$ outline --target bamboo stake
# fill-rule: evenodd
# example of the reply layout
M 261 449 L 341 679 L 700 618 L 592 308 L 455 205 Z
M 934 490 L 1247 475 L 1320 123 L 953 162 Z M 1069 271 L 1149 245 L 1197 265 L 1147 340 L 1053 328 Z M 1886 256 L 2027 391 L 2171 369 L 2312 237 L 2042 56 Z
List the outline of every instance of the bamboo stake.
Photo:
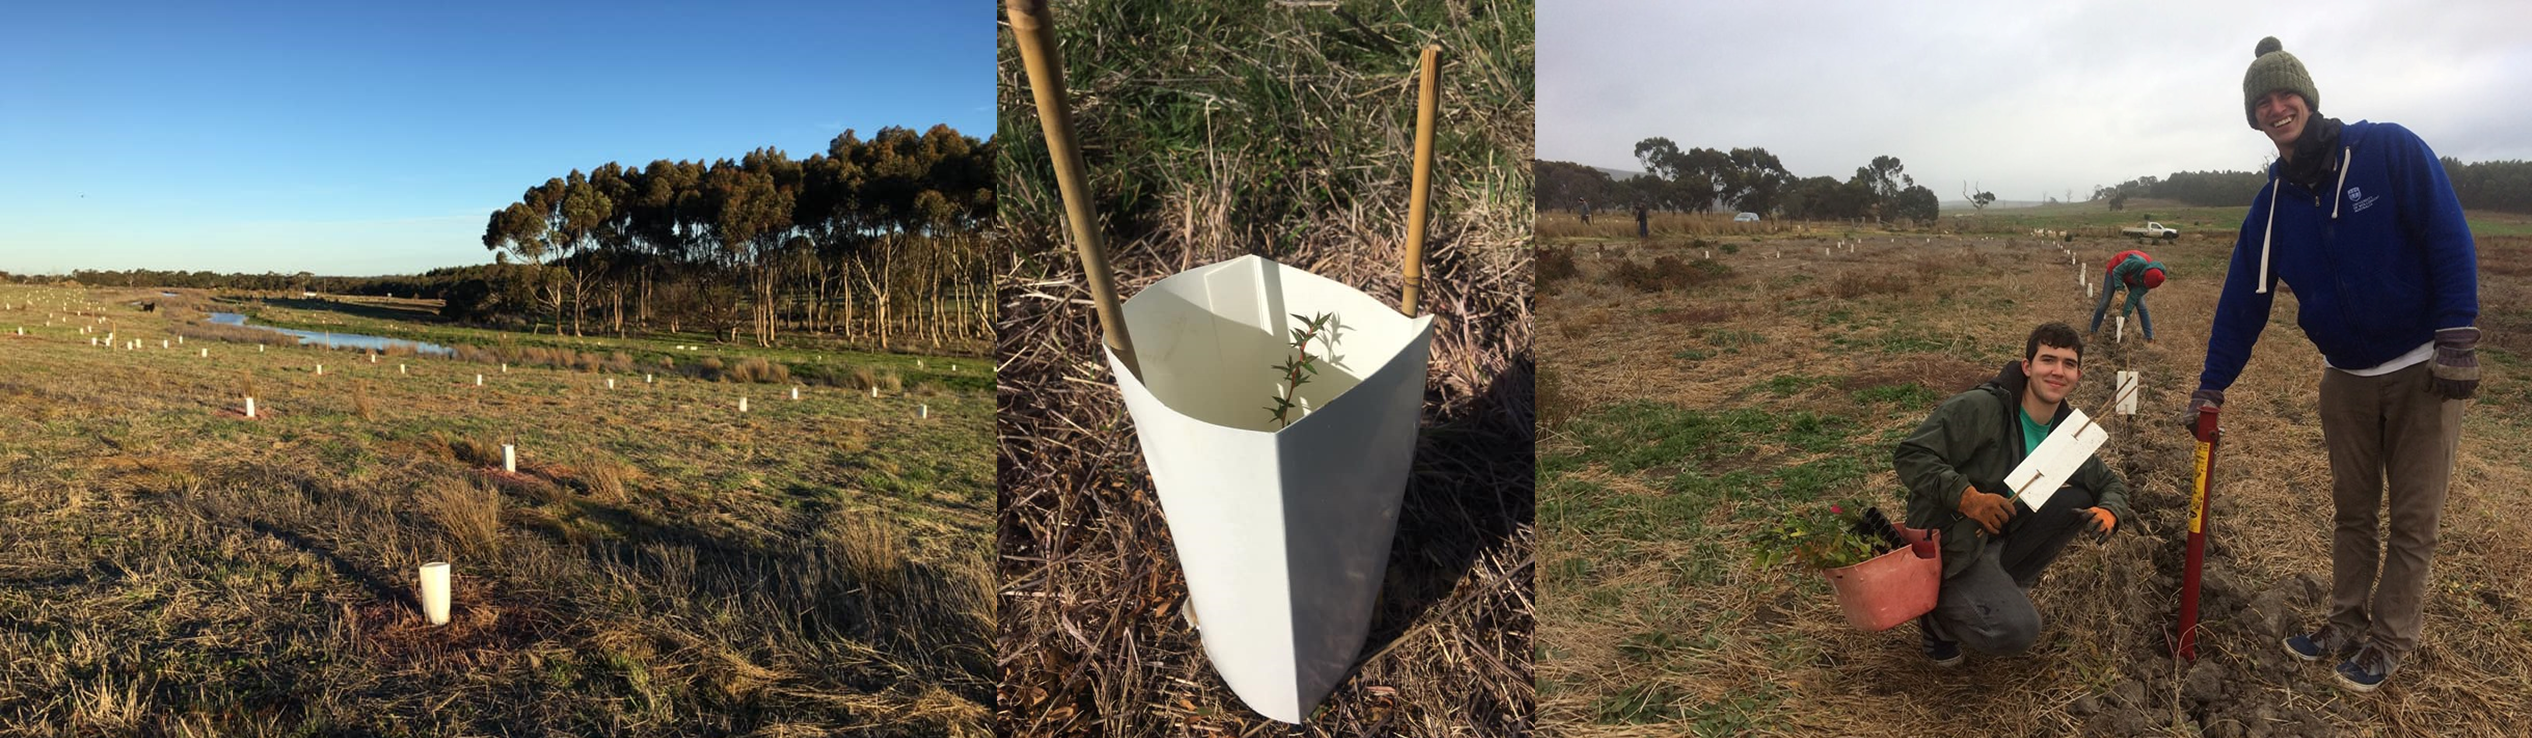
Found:
M 1400 311 L 1411 319 L 1418 313 L 1423 273 L 1423 254 L 1426 235 L 1434 127 L 1438 104 L 1438 45 L 1428 45 L 1421 53 L 1422 76 L 1419 87 L 1418 119 L 1413 162 L 1407 248 L 1404 260 L 1404 283 Z
M 1064 86 L 1061 61 L 1048 0 L 1007 0 L 1006 9 L 1024 64 L 1063 199 L 1074 244 L 1084 268 L 1086 286 L 1093 295 L 1107 348 L 1137 377 L 1141 373 L 1115 291 L 1113 279 L 1083 174 L 1084 167 L 1074 133 Z

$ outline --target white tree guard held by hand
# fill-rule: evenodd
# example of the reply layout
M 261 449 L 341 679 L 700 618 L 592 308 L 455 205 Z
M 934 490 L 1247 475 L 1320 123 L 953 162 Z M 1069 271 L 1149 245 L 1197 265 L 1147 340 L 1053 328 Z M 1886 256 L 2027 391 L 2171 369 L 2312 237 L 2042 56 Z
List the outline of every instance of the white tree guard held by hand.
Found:
M 1394 307 L 1341 283 L 1252 255 L 1196 268 L 1162 280 L 1132 298 L 1122 307 L 1144 373 L 1137 378 L 1110 352 L 1108 359 L 1135 424 L 1185 574 L 1207 654 L 1217 671 L 1246 704 L 1269 718 L 1297 724 L 1349 673 L 1363 643 L 1379 592 L 1415 447 L 1422 406 L 1432 317 L 1405 318 Z M 1309 344 L 1322 369 L 1298 391 L 1290 424 L 1279 428 L 1268 407 L 1286 386 L 1276 366 L 1290 357 L 1295 316 L 1336 315 L 1333 352 L 1317 339 Z
M 2078 408 L 2041 442 L 2038 447 L 2004 478 L 2004 483 L 2017 493 L 2017 498 L 2031 510 L 2040 510 L 2058 490 L 2070 481 L 2073 474 L 2107 439 L 2107 430 Z

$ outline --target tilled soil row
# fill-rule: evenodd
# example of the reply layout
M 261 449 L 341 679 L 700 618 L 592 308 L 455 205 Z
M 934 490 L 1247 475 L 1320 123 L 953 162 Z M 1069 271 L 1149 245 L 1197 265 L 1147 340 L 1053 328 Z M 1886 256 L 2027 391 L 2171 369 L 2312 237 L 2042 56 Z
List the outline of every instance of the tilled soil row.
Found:
M 2336 731 L 2319 705 L 2329 689 L 2326 664 L 2307 664 L 2283 652 L 2280 639 L 2309 627 L 2327 588 L 2311 574 L 2297 574 L 2259 585 L 2242 582 L 2224 537 L 2227 514 L 2240 508 L 2225 490 L 2248 476 L 2227 466 L 2225 445 L 2217 447 L 2199 595 L 2195 659 L 2183 662 L 2175 657 L 2192 508 L 2195 440 L 2171 408 L 2184 406 L 2192 367 L 2130 365 L 2145 354 L 2122 342 L 2103 340 L 2090 353 L 2109 359 L 2087 366 L 2105 380 L 2117 369 L 2139 369 L 2158 379 L 2141 395 L 2137 415 L 2122 418 L 2102 451 L 2129 486 L 2132 517 L 2108 546 L 2112 579 L 2131 578 L 2118 585 L 2109 628 L 2123 634 L 2116 682 L 2106 693 L 2079 698 L 2070 707 L 2087 735 L 2135 735 L 2168 729 L 2217 738 L 2330 735 Z M 2093 404 L 2107 414 L 2114 381 L 2087 382 L 2101 399 Z

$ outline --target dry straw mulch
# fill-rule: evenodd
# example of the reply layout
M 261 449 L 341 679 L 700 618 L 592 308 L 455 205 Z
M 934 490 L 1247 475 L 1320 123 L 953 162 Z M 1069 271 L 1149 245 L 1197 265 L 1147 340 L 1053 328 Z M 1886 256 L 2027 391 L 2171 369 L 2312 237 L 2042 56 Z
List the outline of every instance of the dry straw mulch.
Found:
M 1370 18 L 1322 6 L 1165 9 L 1247 27 L 1189 39 L 1197 24 L 1118 17 L 1118 8 L 1057 7 L 1079 128 L 1123 298 L 1186 267 L 1257 253 L 1391 299 L 1398 293 L 1413 123 L 1414 49 L 1429 41 L 1445 45 L 1445 75 L 1423 308 L 1436 316 L 1422 430 L 1382 591 L 1360 667 L 1305 725 L 1310 734 L 1444 735 L 1525 733 L 1532 727 L 1532 460 L 1528 4 L 1475 2 L 1435 6 L 1432 18 Z M 1099 329 L 1066 235 L 1029 95 L 1006 31 L 1001 76 L 1006 152 L 1000 193 L 1012 261 L 1002 280 L 998 347 L 1000 600 L 998 726 L 1002 735 L 1259 735 L 1291 732 L 1247 709 L 1218 679 L 1184 617 L 1186 587 L 1130 421 L 1101 353 Z M 1187 142 L 1150 123 L 1175 112 L 1212 117 Z

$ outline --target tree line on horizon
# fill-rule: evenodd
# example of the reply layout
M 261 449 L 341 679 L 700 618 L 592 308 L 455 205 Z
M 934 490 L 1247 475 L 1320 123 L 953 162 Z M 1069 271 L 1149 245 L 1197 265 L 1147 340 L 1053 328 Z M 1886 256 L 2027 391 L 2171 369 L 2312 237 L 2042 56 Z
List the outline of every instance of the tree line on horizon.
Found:
M 1574 210 L 1587 200 L 1596 211 L 1623 212 L 1641 205 L 1655 210 L 1704 213 L 1720 207 L 1772 217 L 1811 220 L 1861 219 L 1930 222 L 1939 217 L 1940 201 L 1932 189 L 1916 183 L 1897 156 L 1877 156 L 1844 181 L 1828 176 L 1798 177 L 1788 171 L 1778 158 L 1763 148 L 1681 150 L 1668 138 L 1654 137 L 1637 142 L 1634 152 L 1647 172 L 1620 181 L 1601 169 L 1568 162 L 1534 161 L 1536 207 L 1542 210 Z
M 2235 171 L 2207 171 L 2203 172 L 2176 172 L 2166 177 L 2143 176 L 2114 186 L 2096 186 L 2091 201 L 2107 201 L 2113 211 L 2123 209 L 2127 198 L 2166 199 L 2194 206 L 2223 207 L 2248 207 L 2268 181 L 2267 172 Z M 2532 161 L 2506 160 L 2466 163 L 2450 156 L 2439 159 L 2461 205 L 2468 210 L 2532 213 Z
M 422 274 L 363 277 L 149 270 L 75 270 L 66 275 L 5 275 L 11 281 L 58 282 L 66 277 L 82 285 L 254 290 L 444 299 L 443 316 L 475 324 L 582 335 L 594 317 L 606 332 L 701 328 L 733 340 L 741 334 L 770 346 L 779 331 L 816 331 L 887 350 L 909 332 L 937 344 L 954 339 L 990 340 L 992 327 L 991 255 L 984 227 L 995 214 L 993 170 L 997 147 L 938 124 L 925 132 L 890 126 L 865 141 L 849 130 L 832 139 L 826 151 L 797 160 L 770 146 L 712 162 L 658 159 L 638 168 L 610 162 L 530 186 L 516 201 L 489 214 L 480 244 L 494 252 L 491 264 L 434 269 Z
M 865 142 L 849 130 L 831 140 L 827 151 L 796 160 L 770 146 L 713 162 L 656 160 L 639 169 L 610 162 L 529 187 L 517 201 L 489 215 L 481 243 L 496 253 L 495 269 L 477 269 L 448 290 L 449 309 L 467 318 L 525 314 L 522 291 L 550 318 L 552 331 L 582 334 L 595 296 L 609 331 L 698 323 L 735 334 L 736 310 L 743 307 L 747 334 L 760 346 L 770 346 L 780 330 L 821 331 L 889 348 L 900 330 L 920 331 L 937 343 L 947 337 L 990 338 L 991 262 L 983 227 L 995 214 L 993 171 L 996 146 L 938 124 L 924 133 L 891 126 Z
M 1603 169 L 1570 162 L 1534 160 L 1536 206 L 1542 210 L 1574 210 L 1587 200 L 1598 211 L 1624 211 L 1639 203 L 1659 209 L 1704 213 L 1720 205 L 1774 217 L 1809 219 L 1896 217 L 1930 221 L 1932 190 L 1915 186 L 1894 157 L 1877 157 L 1844 183 L 1828 177 L 1793 178 L 1765 148 L 1680 150 L 1666 138 L 1651 138 L 1637 143 L 1636 153 L 1648 172 L 1619 180 Z M 2191 206 L 2247 207 L 2267 181 L 2266 172 L 2234 171 L 2174 172 L 2166 177 L 2144 176 L 2114 185 L 2096 186 L 2087 201 L 2107 203 L 2112 210 L 2122 210 L 2130 198 L 2168 200 Z M 2532 161 L 2508 160 L 2465 163 L 2449 156 L 2440 159 L 2463 207 L 2474 210 L 2532 213 Z

